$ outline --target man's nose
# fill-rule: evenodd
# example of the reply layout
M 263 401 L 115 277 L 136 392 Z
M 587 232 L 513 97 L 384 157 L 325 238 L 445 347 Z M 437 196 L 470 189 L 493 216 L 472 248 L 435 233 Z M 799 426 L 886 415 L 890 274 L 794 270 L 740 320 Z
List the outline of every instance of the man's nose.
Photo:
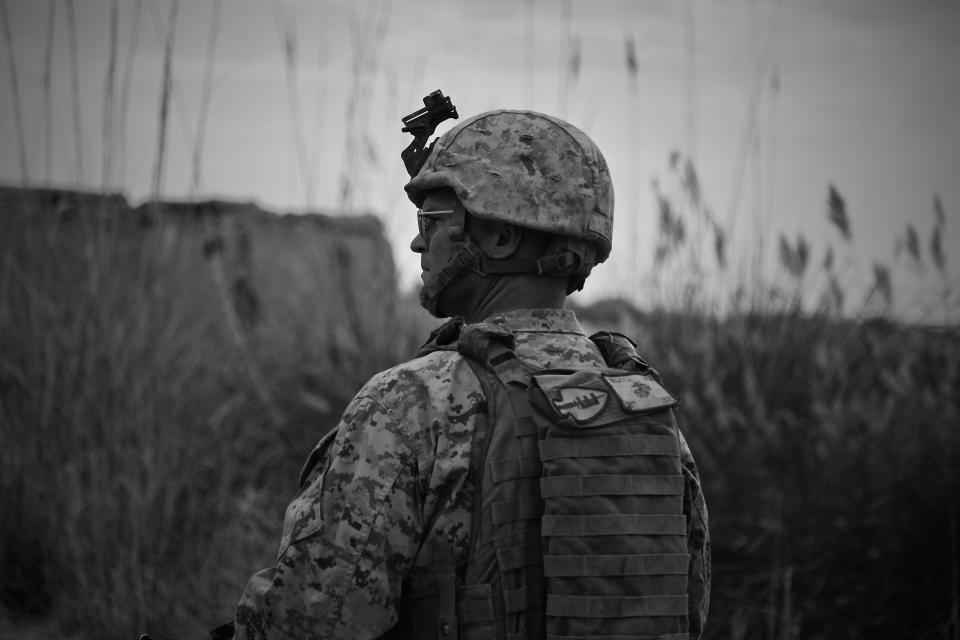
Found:
M 413 239 L 410 244 L 410 248 L 412 252 L 419 253 L 425 253 L 427 246 L 425 241 L 421 234 L 417 233 Z

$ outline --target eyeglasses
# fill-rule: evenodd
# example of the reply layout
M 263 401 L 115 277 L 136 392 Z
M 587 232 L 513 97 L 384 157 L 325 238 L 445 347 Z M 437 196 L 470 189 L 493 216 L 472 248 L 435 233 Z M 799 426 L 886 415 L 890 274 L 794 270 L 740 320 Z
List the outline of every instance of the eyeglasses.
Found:
M 422 238 L 427 239 L 431 236 L 436 226 L 438 217 L 454 214 L 454 210 L 445 210 L 427 211 L 417 210 L 418 229 L 419 233 Z

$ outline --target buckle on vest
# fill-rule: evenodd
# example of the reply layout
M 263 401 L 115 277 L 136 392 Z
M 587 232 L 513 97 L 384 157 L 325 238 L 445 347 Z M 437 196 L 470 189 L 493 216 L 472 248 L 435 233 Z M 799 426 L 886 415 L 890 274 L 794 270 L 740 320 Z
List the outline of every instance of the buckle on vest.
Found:
M 458 636 L 457 621 L 456 616 L 448 616 L 440 615 L 439 620 L 438 638 L 441 640 L 457 640 Z

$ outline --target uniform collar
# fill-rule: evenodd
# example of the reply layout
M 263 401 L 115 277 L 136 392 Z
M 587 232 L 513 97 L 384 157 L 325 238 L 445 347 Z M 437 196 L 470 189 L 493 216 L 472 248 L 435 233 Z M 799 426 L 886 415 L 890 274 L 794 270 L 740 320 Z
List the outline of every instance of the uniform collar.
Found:
M 484 323 L 503 326 L 514 332 L 538 332 L 571 333 L 586 336 L 583 329 L 572 310 L 546 308 L 548 309 L 518 309 L 496 314 L 485 319 Z

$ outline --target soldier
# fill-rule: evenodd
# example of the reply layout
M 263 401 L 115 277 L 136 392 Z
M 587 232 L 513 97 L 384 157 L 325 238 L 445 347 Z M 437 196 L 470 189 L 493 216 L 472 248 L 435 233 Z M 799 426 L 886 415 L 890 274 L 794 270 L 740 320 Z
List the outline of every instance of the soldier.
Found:
M 494 451 L 498 434 L 509 429 L 495 375 L 484 369 L 487 345 L 501 344 L 499 362 L 507 352 L 528 370 L 601 368 L 611 366 L 565 305 L 565 296 L 582 287 L 593 266 L 607 258 L 611 247 L 613 192 L 607 166 L 598 148 L 583 132 L 560 119 L 529 111 L 495 110 L 465 120 L 439 138 L 422 168 L 404 188 L 418 210 L 418 232 L 410 248 L 420 255 L 422 273 L 421 304 L 436 317 L 453 319 L 435 331 L 418 357 L 374 376 L 351 401 L 337 428 L 322 438 L 310 455 L 301 476 L 301 491 L 287 509 L 277 565 L 252 577 L 235 612 L 236 638 L 544 638 L 543 565 L 536 530 L 517 547 L 486 547 L 498 506 L 485 501 Z M 633 574 L 674 573 L 672 596 L 644 592 L 613 603 L 629 625 L 640 616 L 664 616 L 673 634 L 656 632 L 660 638 L 698 638 L 705 620 L 709 595 L 709 545 L 705 507 L 693 458 L 674 425 L 672 460 L 679 459 L 671 504 L 676 504 L 677 516 L 652 516 L 671 530 L 646 531 L 648 539 L 680 541 L 680 553 L 619 550 L 613 536 L 608 558 L 623 566 L 645 564 Z M 538 526 L 543 509 L 536 483 L 524 483 L 531 497 L 513 500 L 522 527 Z M 481 556 L 522 571 L 526 587 L 511 590 L 497 569 L 478 571 Z M 612 598 L 606 597 L 602 612 L 582 612 L 602 622 Z M 659 388 L 647 372 L 642 394 Z M 539 474 L 539 460 L 532 461 L 527 478 Z M 570 606 L 591 603 L 573 596 Z M 642 363 L 629 348 L 628 360 Z

